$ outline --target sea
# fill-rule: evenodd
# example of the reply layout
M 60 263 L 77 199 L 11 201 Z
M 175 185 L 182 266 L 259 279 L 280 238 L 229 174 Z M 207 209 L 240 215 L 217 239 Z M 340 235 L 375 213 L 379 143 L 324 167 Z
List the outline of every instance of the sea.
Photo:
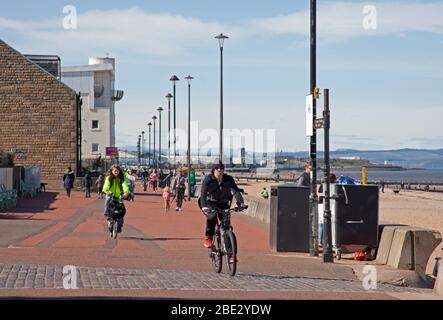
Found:
M 423 184 L 428 183 L 432 183 L 443 184 L 443 170 L 431 170 L 429 169 L 425 170 L 421 170 L 410 169 L 406 170 L 367 170 L 367 181 L 378 181 L 383 180 L 388 183 L 388 182 L 421 183 Z M 331 172 L 335 174 L 338 179 L 342 175 L 350 177 L 357 180 L 362 180 L 362 171 L 341 169 L 339 170 L 332 170 Z M 318 173 L 318 177 L 320 180 L 323 176 L 323 172 L 319 170 Z

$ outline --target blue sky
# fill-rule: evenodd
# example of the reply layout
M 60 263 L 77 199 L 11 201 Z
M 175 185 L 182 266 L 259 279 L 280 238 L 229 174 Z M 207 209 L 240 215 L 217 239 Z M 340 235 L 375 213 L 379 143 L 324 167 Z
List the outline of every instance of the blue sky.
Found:
M 309 1 L 256 1 L 175 0 L 135 1 L 45 1 L 31 2 L 19 0 L 3 4 L 0 14 L 0 38 L 21 52 L 36 54 L 58 54 L 65 66 L 87 64 L 89 57 L 109 55 L 116 58 L 116 88 L 125 90 L 125 98 L 117 104 L 116 117 L 117 145 L 135 144 L 138 134 L 144 130 L 159 106 L 166 107 L 165 94 L 173 89 L 168 79 L 175 73 L 182 79 L 189 74 L 195 77 L 192 86 L 192 119 L 198 121 L 200 128 L 218 128 L 219 96 L 219 48 L 214 36 L 221 32 L 231 37 L 225 42 L 224 59 L 224 96 L 225 128 L 276 129 L 276 148 L 293 151 L 308 150 L 309 140 L 305 135 L 305 96 L 309 90 Z M 443 1 L 417 1 L 318 1 L 318 87 L 331 89 L 331 148 L 381 149 L 400 148 L 443 148 L 443 132 L 441 121 L 443 117 Z M 185 129 L 187 118 L 187 85 L 181 80 L 177 88 L 177 107 L 178 127 Z M 78 16 L 78 29 L 65 31 L 62 27 L 64 5 L 75 5 Z M 362 11 L 365 5 L 373 5 L 377 11 L 377 29 L 365 30 L 362 25 L 365 15 Z M 192 148 L 196 147 L 197 139 L 193 140 Z M 323 144 L 320 133 L 319 149 Z

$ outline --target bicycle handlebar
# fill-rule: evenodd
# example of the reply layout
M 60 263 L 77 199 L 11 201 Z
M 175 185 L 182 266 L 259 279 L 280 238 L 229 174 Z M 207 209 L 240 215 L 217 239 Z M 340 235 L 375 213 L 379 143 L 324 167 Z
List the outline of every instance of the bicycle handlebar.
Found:
M 213 212 L 213 211 L 218 212 L 228 213 L 235 212 L 241 212 L 248 209 L 248 205 L 245 205 L 241 207 L 236 207 L 228 209 L 210 208 L 210 211 Z M 205 216 L 207 216 L 208 213 L 202 211 Z

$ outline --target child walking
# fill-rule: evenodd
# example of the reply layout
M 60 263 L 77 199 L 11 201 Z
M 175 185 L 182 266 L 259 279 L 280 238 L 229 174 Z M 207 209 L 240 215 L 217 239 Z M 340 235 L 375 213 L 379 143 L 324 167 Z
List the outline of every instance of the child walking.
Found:
M 165 211 L 169 211 L 170 209 L 170 203 L 172 199 L 173 195 L 169 187 L 165 187 L 164 190 L 162 197 L 163 197 L 164 201 Z

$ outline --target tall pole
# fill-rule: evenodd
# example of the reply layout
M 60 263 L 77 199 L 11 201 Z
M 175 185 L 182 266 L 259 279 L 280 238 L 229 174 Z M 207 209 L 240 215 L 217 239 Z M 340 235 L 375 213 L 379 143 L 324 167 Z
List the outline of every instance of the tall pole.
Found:
M 188 142 L 187 162 L 188 172 L 187 189 L 188 197 L 188 201 L 192 200 L 191 199 L 190 181 L 191 167 L 191 147 L 190 140 L 191 142 L 190 135 L 190 107 L 190 101 L 191 83 L 192 79 L 195 79 L 191 76 L 189 74 L 186 78 L 188 82 Z
M 172 98 L 172 94 L 168 93 L 166 96 L 166 97 L 168 101 L 168 166 L 169 172 L 171 171 L 170 164 L 171 164 L 170 151 L 170 110 L 170 99 Z
M 316 129 L 316 98 L 315 94 L 316 84 L 316 0 L 311 0 L 310 38 L 310 85 L 311 93 L 314 97 L 313 102 L 313 134 L 310 139 L 311 178 L 311 186 L 309 202 L 309 210 L 310 236 L 309 247 L 310 256 L 318 256 L 318 199 L 316 187 L 317 171 L 317 165 Z
M 141 147 L 141 164 L 144 165 L 144 159 L 143 161 L 144 157 L 143 158 L 144 150 L 144 143 L 145 139 L 144 137 L 145 131 L 142 131 L 141 134 L 142 134 Z
M 220 51 L 220 135 L 219 140 L 220 138 L 219 147 L 219 161 L 222 162 L 223 160 L 223 50 L 224 40 L 228 38 L 227 36 L 223 35 L 223 33 L 221 33 L 221 34 L 215 37 L 219 41 Z
M 148 146 L 148 166 L 150 166 L 151 162 L 151 128 L 152 124 L 150 121 L 148 124 L 149 129 Z
M 326 185 L 325 187 L 324 210 L 324 218 L 323 259 L 324 262 L 333 262 L 332 239 L 332 225 L 331 221 L 330 198 L 330 176 L 329 139 L 330 120 L 329 101 L 329 89 L 324 89 L 324 112 L 323 116 L 324 122 L 324 148 L 325 170 L 325 174 L 326 178 L 325 181 Z
M 173 104 L 173 108 L 174 116 L 173 114 L 174 136 L 174 171 L 176 171 L 176 128 L 176 81 L 179 81 L 179 78 L 175 75 L 173 75 L 170 79 L 173 83 L 173 99 L 174 99 Z
M 161 113 L 163 110 L 162 106 L 157 109 L 159 112 L 159 147 L 158 162 L 160 168 L 161 166 L 161 135 Z
M 219 159 L 221 163 L 223 160 L 223 46 L 221 46 L 220 49 L 220 142 Z
M 156 166 L 156 157 L 155 153 L 156 145 L 155 133 L 156 121 L 157 117 L 155 116 L 152 117 L 153 121 L 153 165 Z

